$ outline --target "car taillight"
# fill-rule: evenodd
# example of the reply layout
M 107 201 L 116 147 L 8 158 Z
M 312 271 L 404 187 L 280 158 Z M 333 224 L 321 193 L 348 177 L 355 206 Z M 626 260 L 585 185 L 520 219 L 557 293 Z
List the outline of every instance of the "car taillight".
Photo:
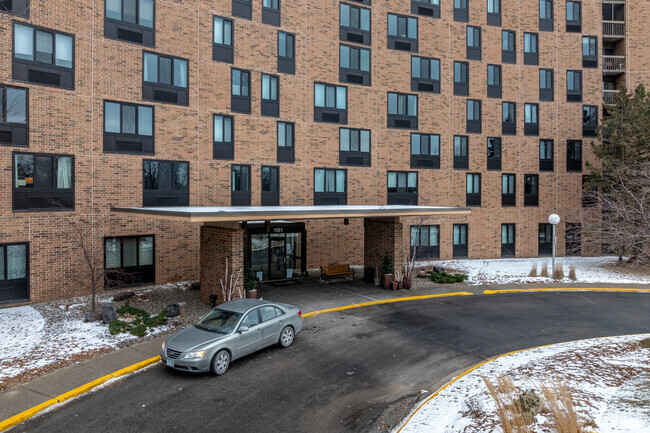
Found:
M 301 312 L 300 310 L 298 314 L 299 316 L 300 319 L 302 317 Z

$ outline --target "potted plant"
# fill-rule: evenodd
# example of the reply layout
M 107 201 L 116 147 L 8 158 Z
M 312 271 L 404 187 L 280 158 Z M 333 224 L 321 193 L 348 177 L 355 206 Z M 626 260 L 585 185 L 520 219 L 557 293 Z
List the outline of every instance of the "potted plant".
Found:
M 254 273 L 251 268 L 246 268 L 244 275 L 244 287 L 246 294 L 246 298 L 251 298 L 256 299 L 258 295 L 258 282 L 256 277 Z
M 398 290 L 402 290 L 403 288 L 403 274 L 401 271 L 397 270 L 395 273 L 395 280 L 397 284 L 397 288 Z
M 394 274 L 393 276 L 394 270 L 392 261 L 391 256 L 385 255 L 382 260 L 382 266 L 381 270 L 382 276 L 382 286 L 386 289 L 392 289 L 391 285 L 394 280 Z

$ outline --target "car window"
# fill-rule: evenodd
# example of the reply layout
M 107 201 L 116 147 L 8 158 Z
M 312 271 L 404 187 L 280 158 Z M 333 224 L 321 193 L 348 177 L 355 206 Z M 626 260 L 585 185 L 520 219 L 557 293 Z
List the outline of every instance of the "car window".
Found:
M 277 307 L 274 307 L 276 312 L 276 317 L 278 317 L 285 314 L 285 312 L 281 309 Z
M 252 327 L 258 325 L 260 322 L 258 313 L 258 309 L 255 309 L 247 314 L 244 318 L 240 326 Z
M 276 314 L 275 307 L 271 306 L 265 306 L 260 308 L 260 312 L 262 317 L 262 322 L 264 322 L 275 318 Z
M 214 309 L 199 320 L 195 327 L 207 331 L 226 334 L 232 332 L 234 327 L 241 317 L 240 313 L 232 312 L 218 309 Z

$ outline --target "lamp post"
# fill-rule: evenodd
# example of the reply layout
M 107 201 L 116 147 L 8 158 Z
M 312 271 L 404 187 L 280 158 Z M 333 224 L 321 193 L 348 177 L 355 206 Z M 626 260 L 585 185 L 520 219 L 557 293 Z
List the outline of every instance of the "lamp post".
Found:
M 555 267 L 556 245 L 556 225 L 559 224 L 560 220 L 560 216 L 556 214 L 551 214 L 548 218 L 548 222 L 552 225 L 553 233 L 552 256 L 552 268 L 551 272 L 554 273 L 555 271 Z

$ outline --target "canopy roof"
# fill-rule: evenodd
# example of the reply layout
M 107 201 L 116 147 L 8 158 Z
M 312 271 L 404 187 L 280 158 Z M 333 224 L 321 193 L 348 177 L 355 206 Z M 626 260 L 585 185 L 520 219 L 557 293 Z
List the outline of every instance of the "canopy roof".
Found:
M 385 217 L 416 216 L 445 215 L 467 215 L 471 212 L 469 208 L 453 207 L 411 206 L 394 205 L 372 206 L 336 205 L 334 206 L 268 206 L 230 207 L 203 207 L 199 206 L 179 207 L 148 207 L 144 208 L 130 207 L 115 207 L 111 209 L 112 213 L 152 219 L 166 219 L 191 222 L 224 222 L 247 221 L 274 220 L 278 219 L 291 220 L 338 218 Z

